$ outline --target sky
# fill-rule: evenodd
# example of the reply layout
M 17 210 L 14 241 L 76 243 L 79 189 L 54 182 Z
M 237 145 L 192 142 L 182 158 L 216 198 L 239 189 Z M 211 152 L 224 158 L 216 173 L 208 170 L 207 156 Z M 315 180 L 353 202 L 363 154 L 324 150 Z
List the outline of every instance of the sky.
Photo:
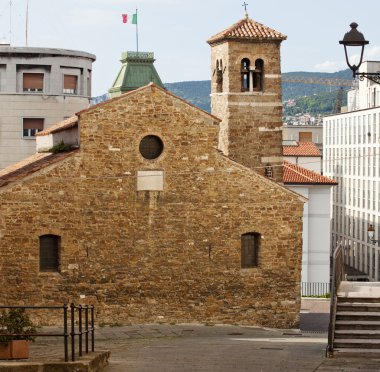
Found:
M 154 51 L 156 60 L 155 65 L 163 83 L 196 80 L 208 80 L 210 76 L 210 46 L 205 42 L 208 38 L 230 26 L 244 17 L 243 0 L 29 0 L 28 47 L 47 47 L 79 50 L 95 54 L 97 59 L 93 66 L 93 97 L 103 94 L 111 87 L 120 67 L 120 58 L 123 51 L 136 50 L 136 26 L 122 23 L 122 14 L 133 14 L 138 8 L 139 51 Z M 332 72 L 346 69 L 343 47 L 337 43 L 350 28 L 349 24 L 354 21 L 360 24 L 358 28 L 371 43 L 366 47 L 364 60 L 380 60 L 380 34 L 378 25 L 380 10 L 380 0 L 263 0 L 246 0 L 249 17 L 288 36 L 287 40 L 281 44 L 282 72 L 301 71 Z M 0 42 L 10 42 L 12 46 L 25 46 L 26 0 L 0 0 Z

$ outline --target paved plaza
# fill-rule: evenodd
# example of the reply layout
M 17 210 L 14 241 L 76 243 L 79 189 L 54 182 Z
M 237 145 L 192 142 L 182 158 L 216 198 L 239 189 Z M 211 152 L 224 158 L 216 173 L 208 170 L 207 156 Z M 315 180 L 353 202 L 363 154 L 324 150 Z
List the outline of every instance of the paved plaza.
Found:
M 329 302 L 322 300 L 303 300 L 301 314 L 301 326 L 299 330 L 283 330 L 230 325 L 194 324 L 171 325 L 167 324 L 155 324 L 99 327 L 96 331 L 96 350 L 107 349 L 111 351 L 110 363 L 104 372 L 191 372 L 201 371 L 216 372 L 244 371 L 263 372 L 280 372 L 284 371 L 301 372 L 315 371 L 319 372 L 356 371 L 380 371 L 380 359 L 351 359 L 347 358 L 325 359 L 325 350 L 327 343 L 327 330 L 329 318 Z M 63 354 L 62 338 L 39 338 L 31 347 L 31 361 L 42 360 L 62 360 Z

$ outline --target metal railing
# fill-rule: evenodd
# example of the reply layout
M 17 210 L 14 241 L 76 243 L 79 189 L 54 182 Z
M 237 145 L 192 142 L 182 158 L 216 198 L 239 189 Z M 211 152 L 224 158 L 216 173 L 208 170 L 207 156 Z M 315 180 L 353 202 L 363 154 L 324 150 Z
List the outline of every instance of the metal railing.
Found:
M 331 283 L 327 282 L 302 282 L 301 285 L 301 296 L 305 297 L 312 296 L 322 296 L 330 294 L 331 290 Z
M 332 270 L 333 268 L 332 277 L 331 289 L 330 312 L 330 319 L 328 333 L 328 344 L 326 350 L 326 356 L 330 355 L 333 351 L 335 324 L 337 304 L 337 292 L 341 282 L 344 278 L 344 260 L 342 242 L 337 247 L 334 252 L 333 257 Z
M 64 358 L 65 362 L 69 362 L 69 338 L 71 345 L 71 361 L 75 361 L 75 345 L 76 347 L 75 337 L 78 336 L 78 355 L 80 358 L 83 354 L 83 335 L 85 339 L 85 351 L 87 355 L 89 351 L 89 340 L 91 336 L 91 351 L 94 352 L 95 348 L 94 307 L 93 305 L 76 305 L 72 303 L 69 305 L 65 304 L 62 306 L 0 306 L 0 309 L 18 309 L 41 310 L 62 310 L 63 314 L 63 333 L 26 333 L 20 334 L 0 333 L 0 336 L 9 336 L 20 337 L 24 336 L 37 337 L 63 337 L 64 343 Z M 69 321 L 70 323 L 70 333 L 69 330 Z

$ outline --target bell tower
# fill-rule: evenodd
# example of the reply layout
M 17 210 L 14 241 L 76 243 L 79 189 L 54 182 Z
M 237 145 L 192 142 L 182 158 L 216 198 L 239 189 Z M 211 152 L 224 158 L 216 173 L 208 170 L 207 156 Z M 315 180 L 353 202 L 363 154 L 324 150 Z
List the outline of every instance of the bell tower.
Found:
M 281 42 L 288 37 L 251 19 L 246 14 L 246 17 L 225 30 L 213 36 L 207 41 L 211 47 L 211 110 L 212 114 L 222 119 L 219 136 L 219 148 L 226 156 L 271 178 L 278 182 L 282 182 L 282 92 L 281 81 L 280 48 Z

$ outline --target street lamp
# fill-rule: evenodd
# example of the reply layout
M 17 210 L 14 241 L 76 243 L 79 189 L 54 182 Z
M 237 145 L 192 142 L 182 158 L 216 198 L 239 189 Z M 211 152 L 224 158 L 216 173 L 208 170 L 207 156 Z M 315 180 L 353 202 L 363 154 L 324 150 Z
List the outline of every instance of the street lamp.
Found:
M 358 24 L 354 22 L 350 24 L 351 30 L 345 34 L 343 40 L 338 42 L 344 46 L 346 60 L 348 67 L 352 70 L 353 74 L 353 78 L 357 77 L 362 81 L 366 78 L 375 83 L 380 84 L 380 73 L 357 72 L 362 63 L 363 59 L 364 49 L 365 45 L 369 44 L 369 41 L 365 40 L 364 35 L 357 30 Z M 356 47 L 361 48 L 360 53 L 360 59 L 357 65 L 350 63 L 348 54 L 347 47 Z
M 368 237 L 371 242 L 376 244 L 377 242 L 378 244 L 379 240 L 374 240 L 373 237 L 374 239 L 375 230 L 373 225 L 371 223 L 368 228 Z

